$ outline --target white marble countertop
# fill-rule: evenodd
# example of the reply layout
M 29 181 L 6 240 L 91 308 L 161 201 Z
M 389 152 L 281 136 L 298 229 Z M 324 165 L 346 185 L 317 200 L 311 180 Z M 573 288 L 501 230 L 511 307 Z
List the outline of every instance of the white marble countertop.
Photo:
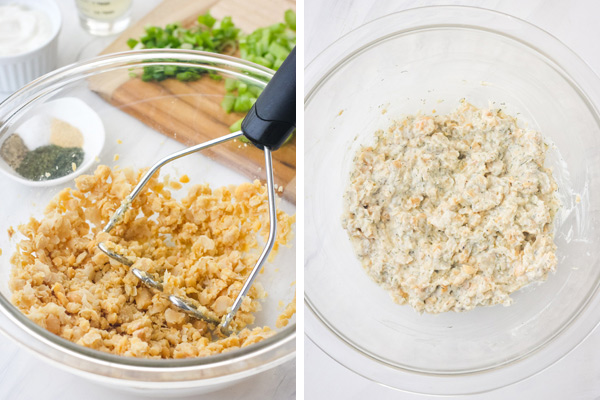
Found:
M 140 396 L 128 394 L 91 383 L 48 364 L 19 346 L 11 340 L 0 334 L 0 400 L 42 399 L 76 399 L 97 400 L 110 398 L 114 400 L 144 399 Z M 281 399 L 286 400 L 295 398 L 296 386 L 296 360 L 291 360 L 278 367 L 262 373 L 227 389 L 201 396 L 202 399 L 242 399 L 246 400 Z M 63 25 L 59 38 L 58 66 L 62 66 L 94 56 L 114 40 L 114 36 L 101 38 L 92 36 L 83 30 L 79 24 L 74 0 L 55 0 L 61 9 Z M 131 16 L 135 22 L 158 4 L 161 0 L 135 0 Z M 9 93 L 0 93 L 0 101 L 7 97 Z
M 504 12 L 526 20 L 548 31 L 566 44 L 588 63 L 596 73 L 600 73 L 600 54 L 596 40 L 589 39 L 600 37 L 600 24 L 596 21 L 600 11 L 600 2 L 589 0 L 562 1 L 558 0 L 490 0 L 484 1 L 420 0 L 373 1 L 369 0 L 305 0 L 305 26 L 306 38 L 305 63 L 307 64 L 331 43 L 344 34 L 367 22 L 390 13 L 417 6 L 449 4 L 479 6 Z M 579 347 L 555 365 L 536 376 L 515 385 L 483 395 L 468 397 L 479 399 L 600 399 L 600 330 L 596 329 Z M 330 358 L 309 340 L 305 337 L 305 372 L 304 376 L 305 398 L 313 400 L 330 399 L 423 399 L 431 397 L 403 393 L 378 385 L 348 370 Z

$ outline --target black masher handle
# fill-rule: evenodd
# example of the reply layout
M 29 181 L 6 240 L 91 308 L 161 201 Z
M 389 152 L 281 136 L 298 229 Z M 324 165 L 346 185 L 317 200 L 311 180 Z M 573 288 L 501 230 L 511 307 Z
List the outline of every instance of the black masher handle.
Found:
M 278 149 L 294 131 L 296 122 L 296 51 L 295 46 L 258 98 L 255 103 L 242 122 L 241 129 L 245 136 L 255 145 L 260 148 L 266 147 L 272 150 Z

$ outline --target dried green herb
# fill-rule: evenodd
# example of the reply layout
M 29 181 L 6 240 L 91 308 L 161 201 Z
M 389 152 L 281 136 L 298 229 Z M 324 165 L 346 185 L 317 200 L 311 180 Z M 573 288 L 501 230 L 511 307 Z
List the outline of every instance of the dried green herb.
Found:
M 74 147 L 66 148 L 54 145 L 40 146 L 27 154 L 16 171 L 25 178 L 36 181 L 56 179 L 74 172 L 73 163 L 76 167 L 80 166 L 84 158 L 84 153 L 82 149 L 78 147 Z

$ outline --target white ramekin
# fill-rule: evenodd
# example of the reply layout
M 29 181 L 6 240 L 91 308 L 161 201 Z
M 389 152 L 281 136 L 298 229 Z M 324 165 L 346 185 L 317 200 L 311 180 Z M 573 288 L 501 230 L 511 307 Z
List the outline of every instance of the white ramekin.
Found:
M 0 5 L 9 4 L 18 4 L 22 5 L 45 12 L 49 17 L 52 23 L 53 28 L 52 33 L 47 39 L 42 46 L 27 52 L 12 56 L 0 56 L 0 92 L 13 92 L 40 76 L 56 68 L 57 60 L 57 43 L 62 21 L 60 10 L 53 0 L 0 0 Z

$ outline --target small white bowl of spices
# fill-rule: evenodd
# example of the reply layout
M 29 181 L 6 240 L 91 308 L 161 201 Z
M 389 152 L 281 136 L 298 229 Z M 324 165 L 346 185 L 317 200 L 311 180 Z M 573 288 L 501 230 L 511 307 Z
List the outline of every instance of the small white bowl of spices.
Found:
M 69 97 L 65 97 L 44 104 L 29 111 L 27 119 L 17 123 L 0 134 L 0 171 L 14 180 L 29 186 L 53 186 L 70 181 L 91 166 L 103 147 L 105 138 L 105 132 L 101 119 L 93 109 L 80 99 Z

